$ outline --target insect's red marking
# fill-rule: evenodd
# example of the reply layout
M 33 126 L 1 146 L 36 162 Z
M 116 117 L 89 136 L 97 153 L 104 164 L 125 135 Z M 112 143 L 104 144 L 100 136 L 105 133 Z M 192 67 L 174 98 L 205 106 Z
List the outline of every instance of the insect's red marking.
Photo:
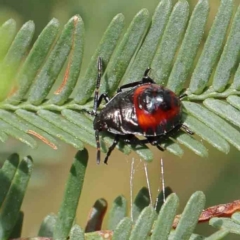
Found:
M 155 84 L 146 84 L 141 86 L 140 86 L 135 90 L 134 95 L 134 104 L 138 121 L 140 127 L 145 131 L 150 128 L 154 131 L 156 130 L 157 126 L 162 125 L 164 129 L 164 125 L 166 125 L 167 121 L 171 120 L 179 114 L 180 114 L 180 107 L 175 107 L 172 100 L 171 104 L 172 106 L 170 110 L 164 110 L 160 108 L 157 109 L 154 113 L 150 113 L 144 109 L 141 109 L 139 106 L 138 97 L 148 88 L 152 88 L 153 92 L 153 94 L 161 87 Z M 171 94 L 172 98 L 176 97 L 174 93 L 173 92 L 169 93 Z
M 48 145 L 55 150 L 57 149 L 57 146 L 41 135 L 36 132 L 32 130 L 29 130 L 26 132 L 36 137 L 46 144 Z

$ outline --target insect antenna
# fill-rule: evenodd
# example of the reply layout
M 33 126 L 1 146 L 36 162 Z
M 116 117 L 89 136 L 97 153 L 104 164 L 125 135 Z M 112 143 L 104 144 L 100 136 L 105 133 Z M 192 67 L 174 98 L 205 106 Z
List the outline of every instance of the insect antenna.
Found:
M 93 112 L 95 112 L 96 114 L 98 106 L 99 91 L 100 83 L 102 75 L 102 59 L 100 56 L 98 59 L 98 73 L 96 85 L 94 97 L 94 103 Z
M 99 131 L 97 130 L 95 130 L 95 137 L 97 148 L 97 159 L 96 160 L 98 165 L 100 162 L 100 146 L 99 135 Z
M 97 115 L 98 101 L 100 82 L 102 75 L 102 59 L 100 56 L 98 59 L 98 73 L 96 85 L 94 97 L 94 104 L 93 109 L 91 114 L 95 116 Z M 100 146 L 99 135 L 99 131 L 97 130 L 95 130 L 95 137 L 97 148 L 97 164 L 101 163 L 100 162 Z

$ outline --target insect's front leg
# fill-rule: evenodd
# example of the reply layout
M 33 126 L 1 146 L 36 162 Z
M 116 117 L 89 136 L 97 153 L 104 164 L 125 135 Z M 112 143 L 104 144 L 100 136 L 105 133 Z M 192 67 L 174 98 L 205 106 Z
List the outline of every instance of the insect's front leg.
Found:
M 155 81 L 154 80 L 150 78 L 148 74 L 151 69 L 149 68 L 147 68 L 141 81 L 138 81 L 123 85 L 119 88 L 118 88 L 117 92 L 120 93 L 118 92 L 122 92 L 123 89 L 130 88 L 140 85 L 147 83 L 155 83 Z

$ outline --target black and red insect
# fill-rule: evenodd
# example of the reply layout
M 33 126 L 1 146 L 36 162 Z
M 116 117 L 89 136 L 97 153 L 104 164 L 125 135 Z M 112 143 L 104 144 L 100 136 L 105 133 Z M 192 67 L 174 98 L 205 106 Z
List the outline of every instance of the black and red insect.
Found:
M 113 143 L 110 147 L 105 158 L 104 163 L 107 163 L 109 156 L 119 141 L 120 139 L 129 144 L 142 144 L 149 143 L 155 146 L 162 151 L 164 150 L 160 145 L 161 139 L 168 137 L 170 133 L 180 129 L 180 128 L 190 134 L 194 134 L 187 126 L 183 124 L 181 99 L 187 95 L 185 94 L 178 96 L 172 91 L 162 86 L 157 85 L 148 75 L 150 68 L 146 70 L 142 79 L 142 80 L 124 85 L 119 88 L 116 95 L 110 99 L 107 94 L 101 94 L 99 98 L 99 89 L 102 72 L 102 60 L 99 56 L 98 63 L 98 75 L 94 99 L 94 105 L 93 110 L 89 113 L 95 117 L 93 124 L 97 147 L 97 163 L 100 163 L 100 151 L 99 132 L 106 131 L 113 133 L 115 136 Z M 107 102 L 104 108 L 97 112 L 97 110 L 103 99 Z M 134 136 L 136 135 L 140 135 L 145 137 L 145 139 L 139 139 Z M 122 91 L 127 88 L 129 90 Z

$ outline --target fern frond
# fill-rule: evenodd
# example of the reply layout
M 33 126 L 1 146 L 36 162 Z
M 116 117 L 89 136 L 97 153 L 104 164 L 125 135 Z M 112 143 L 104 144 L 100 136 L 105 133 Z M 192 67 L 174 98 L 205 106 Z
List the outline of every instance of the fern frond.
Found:
M 178 94 L 185 90 L 189 96 L 183 103 L 185 111 L 185 124 L 204 140 L 223 153 L 229 153 L 230 144 L 240 150 L 239 118 L 240 114 L 240 67 L 239 62 L 240 42 L 240 6 L 233 17 L 233 1 L 222 0 L 215 19 L 204 43 L 202 39 L 209 10 L 209 0 L 199 0 L 191 14 L 187 0 L 179 0 L 173 7 L 172 0 L 162 0 L 157 7 L 151 21 L 147 10 L 143 9 L 135 16 L 123 35 L 124 17 L 121 13 L 114 18 L 105 32 L 84 74 L 79 79 L 84 48 L 84 25 L 80 16 L 75 16 L 67 23 L 59 36 L 59 22 L 54 18 L 44 29 L 27 55 L 34 30 L 33 22 L 28 22 L 16 33 L 14 20 L 8 20 L 0 29 L 0 39 L 4 39 L 1 43 L 0 49 L 1 71 L 0 95 L 1 99 L 0 108 L 0 141 L 5 142 L 9 136 L 16 138 L 33 148 L 37 146 L 34 136 L 55 149 L 59 148 L 57 138 L 79 149 L 83 149 L 86 143 L 95 147 L 94 132 L 92 128 L 92 119 L 84 114 L 84 109 L 91 110 L 92 106 L 92 96 L 95 86 L 97 71 L 96 65 L 98 56 L 102 57 L 104 64 L 104 73 L 102 81 L 101 91 L 113 95 L 120 84 L 132 82 L 141 78 L 145 69 L 150 65 L 156 74 L 155 81 L 171 89 Z M 179 133 L 163 142 L 162 146 L 175 155 L 181 156 L 183 152 L 181 145 L 185 146 L 198 155 L 204 157 L 209 154 L 203 143 L 183 133 Z M 144 159 L 150 161 L 153 157 L 151 151 L 145 146 L 130 146 L 119 144 L 118 148 L 127 154 L 133 149 Z M 106 152 L 107 146 L 113 141 L 110 133 L 104 133 L 102 137 L 101 151 Z M 62 71 L 64 75 L 59 84 Z

